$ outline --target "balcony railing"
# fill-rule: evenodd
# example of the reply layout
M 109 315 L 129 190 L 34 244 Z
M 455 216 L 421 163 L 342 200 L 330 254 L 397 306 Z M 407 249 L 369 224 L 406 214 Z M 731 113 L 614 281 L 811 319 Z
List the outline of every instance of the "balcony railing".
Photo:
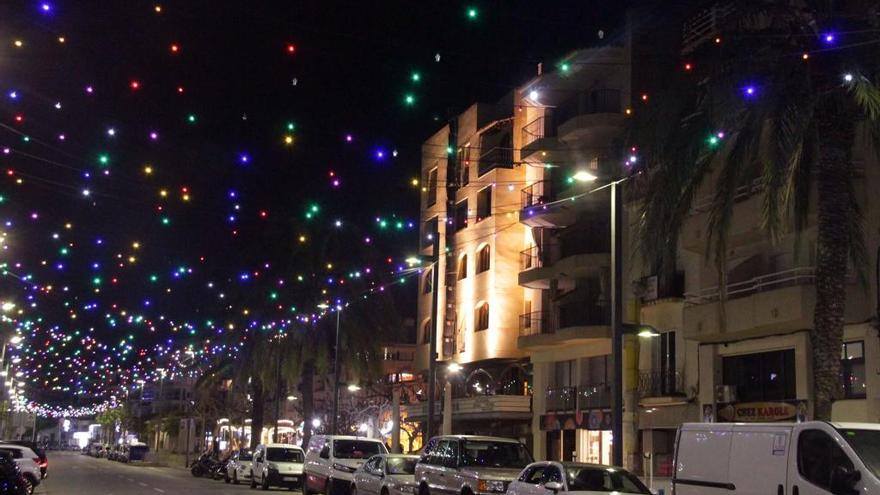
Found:
M 551 194 L 551 182 L 544 180 L 535 183 L 526 187 L 521 190 L 521 208 L 524 209 L 545 204 L 554 200 Z
M 654 397 L 685 396 L 683 373 L 679 370 L 665 369 L 657 369 L 639 373 L 639 379 L 638 390 L 640 397 L 646 398 Z
M 554 132 L 551 115 L 547 114 L 547 115 L 540 117 L 522 127 L 522 141 L 521 146 L 525 147 L 534 142 L 545 137 L 551 137 Z
M 549 312 L 539 311 L 520 315 L 520 327 L 519 336 L 527 336 L 543 334 L 551 334 L 556 332 L 556 321 L 551 316 Z
M 758 293 L 787 287 L 813 284 L 815 280 L 815 267 L 799 267 L 787 270 L 761 275 L 748 280 L 727 284 L 726 289 L 726 299 L 732 299 L 746 297 Z M 721 286 L 713 286 L 698 291 L 685 293 L 685 303 L 689 305 L 696 305 L 717 302 L 721 295 Z
M 551 387 L 546 389 L 546 410 L 549 412 L 575 411 L 577 403 L 577 387 Z
M 479 175 L 482 175 L 495 168 L 513 168 L 513 151 L 511 147 L 504 147 L 498 146 L 488 150 L 480 155 L 479 162 Z
M 611 390 L 609 386 L 605 384 L 595 384 L 593 385 L 580 385 L 578 388 L 578 410 L 594 409 L 609 408 L 611 404 Z

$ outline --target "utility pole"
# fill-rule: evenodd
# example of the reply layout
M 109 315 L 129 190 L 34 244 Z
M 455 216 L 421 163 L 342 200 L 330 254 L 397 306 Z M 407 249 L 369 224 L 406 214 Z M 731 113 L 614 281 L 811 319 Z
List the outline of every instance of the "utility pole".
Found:
M 281 394 L 281 370 L 283 355 L 279 357 L 277 365 L 276 382 L 276 390 L 275 419 L 273 440 L 275 443 L 279 443 L 279 435 L 278 431 L 279 425 L 280 408 Z
M 339 391 L 339 386 L 340 382 L 339 375 L 340 371 L 339 367 L 340 351 L 340 324 L 341 306 L 337 305 L 336 308 L 336 329 L 335 340 L 334 363 L 333 373 L 334 379 L 334 397 L 331 422 L 331 433 L 335 435 L 338 434 L 337 428 L 338 424 L 337 417 L 338 413 Z
M 623 207 L 622 194 L 618 187 L 620 182 L 616 177 L 612 181 L 610 190 L 611 198 L 610 204 L 611 210 L 611 321 L 613 387 L 612 400 L 612 464 L 616 466 L 623 466 L 623 410 L 624 406 L 623 393 L 623 336 L 622 313 L 623 309 L 622 298 L 622 259 L 623 224 L 622 219 Z

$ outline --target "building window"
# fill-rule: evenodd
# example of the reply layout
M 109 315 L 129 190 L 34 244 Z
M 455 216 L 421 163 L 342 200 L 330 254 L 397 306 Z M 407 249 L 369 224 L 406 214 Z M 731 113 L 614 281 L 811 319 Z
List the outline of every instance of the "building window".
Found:
M 437 196 L 437 188 L 438 172 L 438 168 L 434 167 L 428 174 L 427 185 L 427 195 L 426 202 L 428 207 L 432 206 L 436 204 Z
M 479 191 L 477 197 L 477 216 L 476 221 L 479 222 L 492 215 L 492 187 L 490 186 Z
M 842 350 L 840 372 L 841 384 L 843 391 L 843 398 L 848 399 L 858 399 L 866 397 L 864 346 L 864 341 L 842 343 Z
M 428 318 L 423 324 L 422 329 L 421 342 L 425 344 L 430 343 L 431 334 L 433 326 L 432 324 L 432 320 Z
M 459 182 L 460 186 L 465 186 L 469 184 L 470 166 L 470 152 L 471 150 L 470 146 L 466 146 L 459 149 L 458 156 L 458 166 L 460 171 Z
M 438 218 L 434 217 L 426 221 L 423 228 L 422 247 L 428 247 L 433 246 L 434 239 L 438 236 Z
M 468 219 L 468 201 L 465 200 L 455 205 L 454 227 L 454 231 L 457 232 L 467 227 Z
M 489 312 L 490 308 L 488 303 L 481 303 L 477 308 L 475 322 L 475 331 L 480 331 L 489 329 Z
M 532 319 L 531 315 L 532 311 L 532 302 L 531 300 L 524 301 L 524 306 L 523 310 L 524 310 L 522 321 L 522 328 L 526 329 L 530 329 L 532 326 Z
M 795 354 L 793 349 L 788 350 L 759 353 L 736 356 L 724 357 L 722 362 L 723 374 L 723 384 L 735 387 L 737 402 L 776 401 L 796 400 Z
M 433 269 L 430 269 L 425 272 L 423 283 L 423 294 L 430 294 L 433 290 Z
M 467 278 L 468 264 L 468 258 L 466 254 L 460 257 L 458 265 L 457 276 L 457 280 L 461 280 Z
M 476 272 L 477 274 L 490 270 L 490 246 L 487 244 L 480 249 L 477 254 L 477 267 Z
M 461 181 L 462 186 L 465 186 L 469 184 L 470 168 L 470 161 L 466 159 L 462 166 L 462 170 Z

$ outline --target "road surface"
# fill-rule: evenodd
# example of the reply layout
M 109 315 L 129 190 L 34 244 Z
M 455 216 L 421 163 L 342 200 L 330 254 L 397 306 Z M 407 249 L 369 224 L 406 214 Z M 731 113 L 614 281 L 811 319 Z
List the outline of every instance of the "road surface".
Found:
M 103 459 L 94 458 L 71 452 L 49 451 L 49 475 L 35 491 L 35 495 L 224 495 L 257 493 L 244 484 L 238 486 L 203 478 L 195 478 L 186 470 L 174 468 L 163 468 L 129 465 Z M 286 489 L 274 488 L 273 491 L 290 493 Z

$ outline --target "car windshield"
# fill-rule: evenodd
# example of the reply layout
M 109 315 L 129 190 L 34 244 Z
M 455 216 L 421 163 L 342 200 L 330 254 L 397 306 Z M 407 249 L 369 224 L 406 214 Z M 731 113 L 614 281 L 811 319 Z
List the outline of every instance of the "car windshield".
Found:
M 342 459 L 364 459 L 377 454 L 385 453 L 381 443 L 373 441 L 353 440 L 337 440 L 333 442 L 334 448 L 334 457 Z
M 299 463 L 303 462 L 303 456 L 300 450 L 291 448 L 271 447 L 267 449 L 267 461 L 284 462 L 290 462 Z
M 650 494 L 649 490 L 634 476 L 623 470 L 611 468 L 587 467 L 572 466 L 566 469 L 569 491 L 614 492 L 619 493 Z
M 840 429 L 839 431 L 868 469 L 876 476 L 880 477 L 880 430 L 850 429 Z
M 386 459 L 386 472 L 390 475 L 405 475 L 414 474 L 415 470 L 416 458 L 390 457 Z
M 476 466 L 521 469 L 533 461 L 522 444 L 513 442 L 501 442 L 478 440 L 464 440 L 462 444 L 461 462 L 464 466 Z
M 251 461 L 252 459 L 253 455 L 252 451 L 248 450 L 240 450 L 238 459 L 241 461 Z

